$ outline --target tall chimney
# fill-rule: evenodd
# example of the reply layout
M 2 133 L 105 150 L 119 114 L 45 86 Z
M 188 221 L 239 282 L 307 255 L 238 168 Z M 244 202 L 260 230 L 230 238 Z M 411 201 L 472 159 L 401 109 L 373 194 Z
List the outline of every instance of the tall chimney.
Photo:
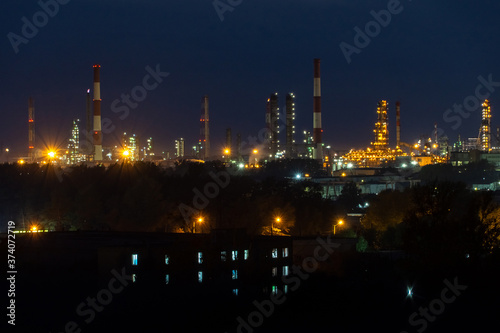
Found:
M 238 133 L 236 139 L 236 156 L 238 161 L 241 161 L 242 158 L 241 153 L 241 135 L 242 134 Z
M 396 146 L 399 147 L 400 147 L 400 103 L 398 100 L 396 103 L 396 141 L 397 139 Z
M 315 145 L 314 154 L 314 159 L 322 159 L 322 134 L 321 111 L 321 92 L 320 69 L 320 59 L 315 58 L 314 61 L 314 81 L 313 104 L 313 141 Z
M 229 149 L 231 157 L 233 153 L 232 148 L 232 132 L 231 128 L 227 128 L 226 131 L 226 144 L 225 148 L 228 149 Z
M 102 143 L 101 120 L 101 107 L 100 84 L 100 64 L 96 64 L 93 66 L 94 70 L 94 95 L 93 104 L 94 108 L 93 131 L 93 141 L 95 150 L 94 151 L 94 161 L 98 162 L 102 161 Z
M 295 97 L 294 93 L 288 93 L 286 97 L 286 157 L 291 158 L 295 158 L 295 142 L 294 138 L 295 130 L 294 122 L 295 118 Z
M 435 122 L 434 127 L 434 143 L 437 144 L 438 142 L 438 131 L 437 122 Z
M 29 162 L 33 163 L 34 161 L 35 163 L 34 147 L 35 141 L 35 124 L 34 119 L 35 115 L 34 114 L 34 105 L 33 100 L 30 96 L 29 101 L 29 120 L 28 118 L 29 124 L 29 147 L 28 154 Z
M 202 99 L 201 108 L 201 115 L 200 120 L 201 124 L 200 133 L 201 148 L 203 148 L 203 154 L 204 160 L 208 160 L 210 152 L 210 147 L 209 124 L 209 99 L 208 95 L 204 95 Z
M 86 129 L 85 142 L 85 149 L 86 161 L 91 161 L 94 149 L 93 145 L 92 132 L 92 116 L 91 109 L 92 101 L 90 93 L 90 89 L 87 90 L 86 99 L 86 126 L 85 131 Z

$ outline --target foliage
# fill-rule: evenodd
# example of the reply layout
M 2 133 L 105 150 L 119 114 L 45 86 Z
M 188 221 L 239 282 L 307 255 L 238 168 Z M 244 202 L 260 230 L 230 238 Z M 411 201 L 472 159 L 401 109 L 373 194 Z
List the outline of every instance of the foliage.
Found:
M 356 251 L 362 253 L 367 251 L 368 247 L 368 243 L 366 239 L 362 236 L 358 238 L 358 241 L 356 245 Z
M 480 232 L 484 234 L 483 246 L 488 252 L 492 252 L 496 249 L 500 249 L 500 205 L 495 203 L 491 203 L 479 211 L 479 216 L 481 223 Z
M 480 183 L 491 183 L 497 181 L 499 178 L 499 173 L 495 169 L 494 165 L 485 160 L 481 160 L 478 162 L 474 162 L 457 167 L 454 167 L 449 164 L 432 164 L 422 167 L 419 173 L 419 177 L 425 185 L 435 182 L 463 182 L 469 185 Z
M 340 196 L 338 197 L 338 201 L 344 208 L 347 213 L 356 207 L 361 203 L 361 191 L 353 181 L 346 183 L 343 187 Z
M 370 204 L 362 221 L 363 228 L 373 228 L 378 231 L 382 232 L 386 230 L 390 227 L 394 228 L 403 221 L 403 219 L 411 207 L 410 191 L 408 190 L 402 192 L 391 190 L 386 190 L 379 193 L 377 197 L 368 204 Z
M 195 227 L 198 232 L 208 232 L 213 228 L 244 228 L 251 234 L 270 233 L 271 220 L 279 215 L 282 220 L 274 226 L 273 234 L 300 235 L 315 235 L 331 229 L 332 216 L 336 213 L 337 207 L 332 201 L 322 199 L 322 188 L 317 183 L 292 179 L 279 179 L 271 176 L 262 178 L 262 174 L 249 176 L 228 174 L 228 183 L 223 188 L 214 181 L 213 175 L 226 175 L 226 169 L 220 162 L 198 163 L 183 162 L 173 169 L 164 169 L 151 163 L 116 163 L 108 167 L 88 167 L 82 165 L 60 169 L 52 165 L 6 164 L 0 166 L 0 217 L 4 220 L 26 221 L 26 225 L 36 224 L 40 227 L 56 230 L 95 230 L 193 232 L 193 218 L 202 213 L 205 222 Z M 185 213 L 179 207 L 188 207 Z

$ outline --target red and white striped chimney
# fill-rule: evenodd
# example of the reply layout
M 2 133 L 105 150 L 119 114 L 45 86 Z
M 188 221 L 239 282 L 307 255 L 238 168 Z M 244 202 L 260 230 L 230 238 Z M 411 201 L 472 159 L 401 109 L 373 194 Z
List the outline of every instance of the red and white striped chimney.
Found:
M 323 159 L 322 129 L 321 116 L 321 93 L 320 70 L 320 59 L 314 59 L 314 80 L 313 103 L 313 141 L 314 145 L 313 150 L 313 159 L 322 161 Z
M 322 143 L 322 135 L 321 112 L 321 93 L 320 70 L 320 59 L 314 59 L 314 81 L 313 104 L 313 142 L 317 145 Z
M 100 84 L 100 65 L 98 64 L 93 65 L 94 71 L 94 95 L 93 104 L 94 108 L 93 131 L 93 138 L 95 150 L 94 151 L 94 161 L 98 162 L 102 161 L 102 142 L 101 119 L 101 107 Z
M 399 149 L 400 145 L 400 103 L 398 100 L 396 103 L 396 141 L 396 145 Z

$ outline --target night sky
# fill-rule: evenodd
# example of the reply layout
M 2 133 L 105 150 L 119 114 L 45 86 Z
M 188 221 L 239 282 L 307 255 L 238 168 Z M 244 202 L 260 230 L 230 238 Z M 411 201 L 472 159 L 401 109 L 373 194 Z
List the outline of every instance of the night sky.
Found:
M 186 138 L 186 149 L 198 139 L 201 96 L 210 95 L 212 150 L 222 149 L 227 127 L 232 127 L 233 139 L 239 131 L 244 141 L 249 136 L 256 136 L 265 125 L 265 103 L 270 93 L 278 91 L 280 108 L 284 109 L 286 92 L 296 93 L 296 140 L 301 142 L 303 129 L 312 130 L 313 58 L 321 58 L 322 82 L 322 112 L 324 142 L 336 149 L 365 148 L 373 139 L 373 126 L 377 102 L 385 98 L 389 103 L 391 145 L 395 145 L 395 101 L 401 100 L 402 141 L 412 143 L 422 135 L 428 137 L 432 134 L 435 122 L 453 142 L 459 133 L 464 137 L 477 136 L 480 124 L 480 111 L 466 112 L 462 124 L 443 121 L 443 113 L 454 104 L 462 104 L 467 96 L 474 96 L 479 75 L 500 82 L 499 68 L 500 2 L 492 0 L 462 1 L 404 0 L 397 6 L 399 13 L 391 15 L 391 21 L 347 62 L 339 46 L 342 41 L 354 46 L 355 26 L 365 30 L 365 25 L 374 19 L 370 12 L 385 9 L 395 1 L 325 0 L 255 0 L 231 1 L 235 6 L 220 19 L 211 0 L 162 1 L 158 0 L 72 0 L 60 6 L 59 11 L 25 44 L 20 44 L 16 54 L 8 36 L 10 32 L 22 36 L 23 16 L 33 23 L 33 15 L 42 9 L 36 0 L 2 0 L 0 6 L 0 79 L 0 143 L 11 149 L 11 155 L 26 155 L 28 135 L 27 111 L 28 97 L 35 98 L 37 142 L 66 146 L 73 118 L 85 119 L 86 90 L 92 87 L 92 64 L 101 63 L 102 118 L 109 118 L 117 129 L 104 136 L 104 146 L 115 146 L 124 131 L 144 137 L 153 136 L 156 150 L 173 150 L 173 141 L 180 136 Z M 154 69 L 158 64 L 162 72 L 171 73 L 123 120 L 112 111 L 111 103 L 142 83 L 148 65 Z M 496 110 L 500 108 L 500 87 L 494 87 L 490 98 L 493 114 L 492 125 L 500 125 Z

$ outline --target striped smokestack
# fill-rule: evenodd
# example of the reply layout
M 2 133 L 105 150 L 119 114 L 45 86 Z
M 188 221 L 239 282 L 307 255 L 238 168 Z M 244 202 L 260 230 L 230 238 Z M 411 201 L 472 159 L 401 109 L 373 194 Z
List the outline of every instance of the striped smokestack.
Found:
M 29 148 L 28 152 L 29 162 L 33 163 L 35 160 L 34 148 L 35 140 L 35 133 L 34 112 L 34 107 L 33 100 L 30 96 L 29 101 Z
M 320 70 L 320 59 L 314 59 L 314 83 L 313 116 L 313 140 L 315 144 L 322 144 L 322 135 L 321 112 L 321 93 Z
M 95 149 L 94 152 L 94 161 L 98 162 L 102 161 L 102 143 L 101 120 L 101 107 L 100 84 L 100 65 L 98 64 L 93 65 L 94 71 L 94 95 L 93 104 L 94 108 L 93 131 L 93 141 Z
M 396 138 L 397 142 L 395 146 L 400 147 L 400 103 L 398 100 L 396 103 Z
M 314 80 L 313 103 L 313 144 L 314 142 L 313 158 L 319 160 L 323 160 L 322 147 L 322 134 L 321 111 L 321 92 L 320 69 L 320 59 L 315 58 L 314 61 Z
M 92 129 L 93 124 L 92 121 L 92 114 L 91 109 L 92 101 L 90 93 L 90 89 L 87 90 L 86 99 L 86 126 L 85 131 L 86 129 L 85 142 L 85 149 L 86 161 L 91 161 L 92 159 L 93 154 L 94 150 L 93 144 Z
M 206 95 L 202 97 L 201 108 L 201 115 L 200 120 L 201 124 L 200 133 L 200 139 L 201 147 L 203 150 L 203 156 L 204 160 L 208 160 L 210 152 L 210 146 L 209 123 L 209 97 L 210 96 Z

